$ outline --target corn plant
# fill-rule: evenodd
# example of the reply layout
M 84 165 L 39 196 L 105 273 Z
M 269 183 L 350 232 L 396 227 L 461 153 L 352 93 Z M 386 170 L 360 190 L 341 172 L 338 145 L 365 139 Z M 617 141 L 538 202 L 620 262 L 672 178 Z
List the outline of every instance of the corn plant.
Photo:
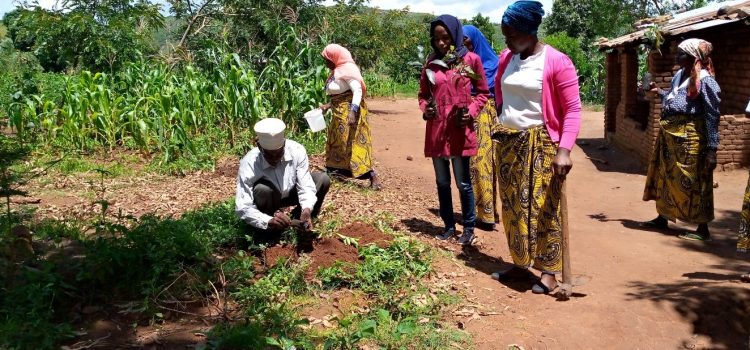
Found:
M 264 117 L 278 117 L 286 122 L 293 133 L 304 128 L 299 121 L 305 112 L 318 106 L 325 98 L 322 86 L 327 74 L 317 48 L 309 41 L 299 39 L 292 28 L 273 53 L 265 68 L 259 74 L 236 54 L 227 54 L 216 50 L 208 52 L 209 64 L 199 67 L 188 64 L 176 67 L 156 62 L 139 62 L 127 64 L 116 74 L 84 72 L 66 78 L 62 102 L 58 104 L 43 95 L 33 95 L 11 105 L 9 123 L 22 141 L 36 140 L 45 144 L 56 143 L 79 150 L 106 149 L 127 146 L 137 149 L 145 155 L 159 153 L 165 163 L 187 155 L 197 155 L 194 139 L 213 130 L 227 135 L 225 143 L 231 148 L 235 147 L 238 135 Z

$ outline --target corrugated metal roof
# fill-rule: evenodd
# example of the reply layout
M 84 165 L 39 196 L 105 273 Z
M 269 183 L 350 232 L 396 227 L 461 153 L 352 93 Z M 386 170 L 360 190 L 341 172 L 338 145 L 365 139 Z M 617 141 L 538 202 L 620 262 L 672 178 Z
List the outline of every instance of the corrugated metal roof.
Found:
M 689 32 L 732 23 L 747 18 L 747 13 L 740 11 L 739 13 L 730 11 L 730 14 L 717 15 L 720 8 L 725 8 L 736 9 L 750 7 L 750 0 L 735 0 L 720 3 L 716 3 L 694 10 L 689 11 L 676 15 L 667 21 L 660 23 L 658 29 L 663 36 L 673 36 Z M 614 39 L 600 40 L 598 44 L 601 49 L 607 49 L 616 47 L 631 43 L 636 43 L 642 41 L 649 29 L 655 25 L 653 23 L 640 26 L 640 29 L 634 32 Z

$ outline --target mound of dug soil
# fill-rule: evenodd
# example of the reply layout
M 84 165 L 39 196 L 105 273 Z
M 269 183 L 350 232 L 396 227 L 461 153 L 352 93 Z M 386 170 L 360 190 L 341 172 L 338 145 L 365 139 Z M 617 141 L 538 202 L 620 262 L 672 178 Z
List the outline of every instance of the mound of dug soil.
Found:
M 287 260 L 295 261 L 299 258 L 300 254 L 309 254 L 311 262 L 309 270 L 313 275 L 320 267 L 329 267 L 334 265 L 338 261 L 346 263 L 356 263 L 359 259 L 357 248 L 353 246 L 343 243 L 341 239 L 337 237 L 318 239 L 307 244 L 301 244 L 300 246 L 286 245 L 279 245 L 272 247 L 266 249 L 264 253 L 266 266 L 270 267 L 276 264 L 283 258 Z M 393 239 L 393 237 L 384 233 L 369 225 L 361 222 L 357 222 L 342 228 L 339 233 L 344 236 L 356 239 L 360 246 L 366 246 L 370 244 L 375 244 L 382 248 L 389 246 Z
M 366 246 L 370 244 L 375 244 L 381 248 L 385 248 L 389 246 L 393 239 L 393 236 L 386 234 L 367 224 L 360 222 L 356 222 L 345 227 L 340 230 L 341 235 L 357 239 L 360 246 Z

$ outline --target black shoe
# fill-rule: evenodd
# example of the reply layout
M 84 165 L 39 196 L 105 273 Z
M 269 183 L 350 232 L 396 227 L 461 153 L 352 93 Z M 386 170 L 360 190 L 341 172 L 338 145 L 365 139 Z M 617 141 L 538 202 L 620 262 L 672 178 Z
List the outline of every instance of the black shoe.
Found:
M 664 230 L 668 229 L 668 221 L 662 217 L 660 216 L 655 219 L 648 221 L 640 223 L 640 227 L 648 229 Z
M 537 277 L 527 269 L 514 266 L 506 270 L 495 272 L 491 274 L 491 278 L 495 280 L 503 282 L 510 281 L 514 281 L 535 280 Z
M 485 231 L 494 231 L 496 227 L 496 225 L 492 223 L 490 223 L 478 221 L 476 224 L 476 228 Z
M 472 228 L 465 228 L 464 231 L 463 235 L 458 239 L 458 244 L 466 246 L 472 244 L 475 238 L 474 229 Z
M 443 233 L 435 237 L 439 240 L 445 241 L 448 240 L 454 236 L 455 234 L 455 229 L 453 228 L 449 228 L 451 229 L 445 229 Z

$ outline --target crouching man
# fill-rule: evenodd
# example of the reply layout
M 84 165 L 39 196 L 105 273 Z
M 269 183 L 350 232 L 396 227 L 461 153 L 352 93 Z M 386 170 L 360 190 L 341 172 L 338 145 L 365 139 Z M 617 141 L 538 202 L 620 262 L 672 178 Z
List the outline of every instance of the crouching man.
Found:
M 284 133 L 286 126 L 280 119 L 268 118 L 257 122 L 254 127 L 258 142 L 256 147 L 246 154 L 240 162 L 237 181 L 236 200 L 236 214 L 247 223 L 257 229 L 269 232 L 281 232 L 292 226 L 292 219 L 299 219 L 300 225 L 296 228 L 306 231 L 312 231 L 313 227 L 312 218 L 318 215 L 330 186 L 330 178 L 323 172 L 310 173 L 308 156 L 304 147 L 296 142 L 286 139 Z M 291 206 L 297 206 L 292 212 L 292 218 L 283 213 L 280 209 Z

